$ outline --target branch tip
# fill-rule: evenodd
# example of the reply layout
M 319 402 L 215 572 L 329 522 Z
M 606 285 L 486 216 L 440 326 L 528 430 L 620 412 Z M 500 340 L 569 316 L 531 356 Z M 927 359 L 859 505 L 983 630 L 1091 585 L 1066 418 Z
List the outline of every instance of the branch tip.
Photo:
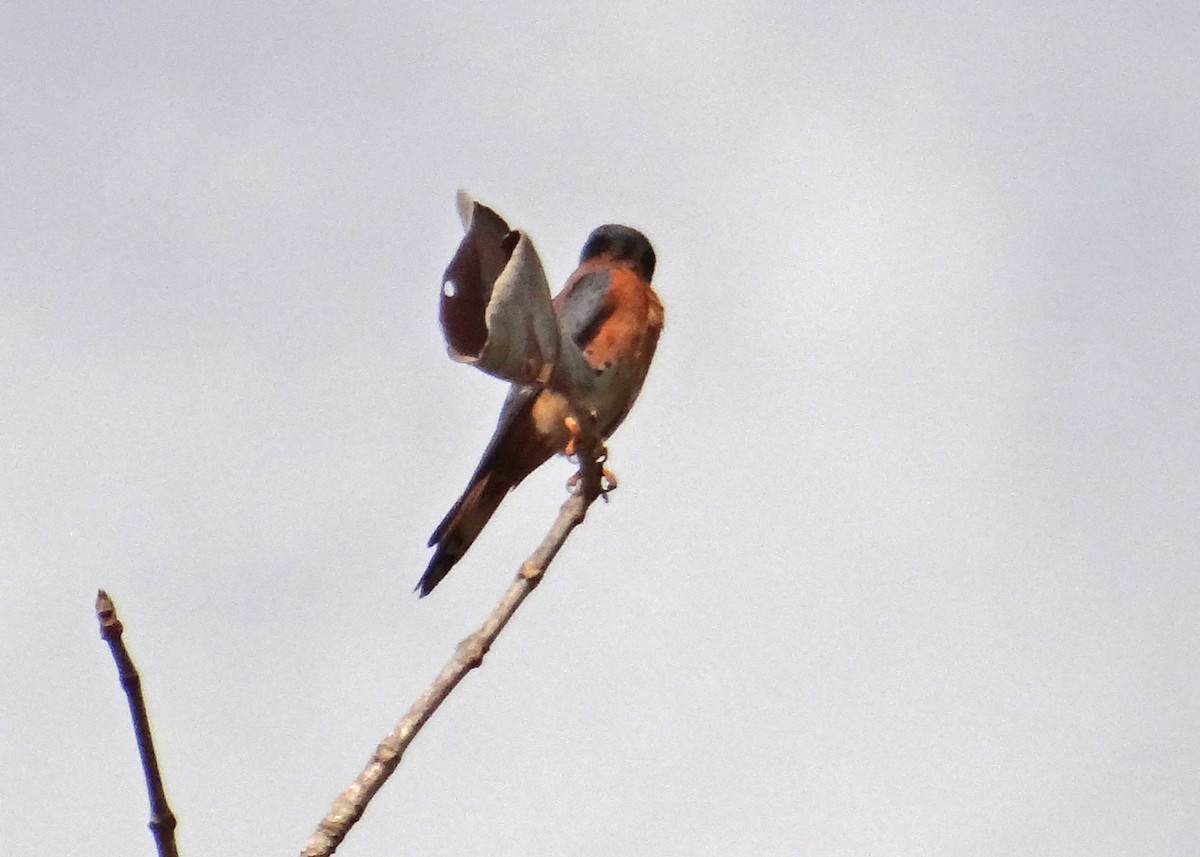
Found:
M 104 590 L 99 590 L 96 601 L 96 610 L 102 637 L 107 643 L 117 668 L 119 679 L 125 692 L 144 773 L 151 811 L 149 827 L 153 835 L 160 857 L 179 857 L 173 833 L 178 823 L 167 802 L 164 786 L 155 751 L 139 675 L 122 637 L 123 627 L 117 616 L 114 603 Z

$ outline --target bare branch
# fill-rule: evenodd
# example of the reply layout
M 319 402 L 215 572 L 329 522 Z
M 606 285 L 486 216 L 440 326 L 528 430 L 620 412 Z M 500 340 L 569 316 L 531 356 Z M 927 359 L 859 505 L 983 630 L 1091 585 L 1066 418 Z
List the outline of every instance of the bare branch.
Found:
M 592 502 L 603 493 L 601 481 L 603 454 L 602 449 L 594 456 L 580 455 L 581 465 L 574 492 L 562 506 L 558 517 L 539 546 L 522 565 L 515 579 L 481 627 L 459 643 L 453 656 L 377 749 L 359 777 L 336 800 L 302 850 L 301 857 L 327 857 L 332 854 L 364 812 L 371 799 L 397 767 L 403 754 L 422 727 L 452 691 L 471 670 L 481 665 L 485 655 L 517 609 L 536 586 L 572 530 L 583 521 Z
M 140 677 L 122 639 L 123 626 L 116 614 L 114 603 L 104 590 L 99 590 L 96 601 L 96 611 L 102 638 L 108 643 L 118 670 L 119 677 L 129 705 L 149 796 L 151 813 L 149 827 L 153 833 L 160 857 L 179 857 L 174 835 L 177 822 L 168 805 L 157 760 L 141 686 Z

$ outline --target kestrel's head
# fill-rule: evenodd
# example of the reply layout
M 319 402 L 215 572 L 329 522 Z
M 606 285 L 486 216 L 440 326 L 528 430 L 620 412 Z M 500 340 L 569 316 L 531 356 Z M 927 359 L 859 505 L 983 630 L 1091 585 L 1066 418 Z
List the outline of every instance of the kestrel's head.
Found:
M 614 224 L 606 224 L 595 229 L 589 236 L 583 248 L 580 258 L 580 263 L 600 257 L 607 257 L 616 261 L 628 263 L 637 274 L 649 283 L 652 279 L 656 263 L 656 255 L 649 241 L 642 232 L 627 226 Z

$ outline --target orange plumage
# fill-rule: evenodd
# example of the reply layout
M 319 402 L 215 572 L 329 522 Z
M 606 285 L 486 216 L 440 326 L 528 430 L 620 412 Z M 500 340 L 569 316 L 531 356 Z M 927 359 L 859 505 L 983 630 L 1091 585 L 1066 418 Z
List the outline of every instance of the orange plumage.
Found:
M 663 307 L 651 284 L 656 260 L 653 249 L 643 234 L 629 227 L 610 225 L 595 229 L 584 246 L 579 266 L 553 302 L 563 333 L 577 344 L 595 374 L 586 392 L 580 392 L 581 404 L 593 413 L 602 439 L 609 437 L 626 417 L 643 385 L 663 324 Z M 514 385 L 505 401 L 496 431 L 465 491 L 435 530 L 428 544 L 437 548 L 417 587 L 422 597 L 432 591 L 470 547 L 508 492 L 553 455 L 565 451 L 572 438 L 567 423 L 572 408 L 562 394 L 544 387 Z

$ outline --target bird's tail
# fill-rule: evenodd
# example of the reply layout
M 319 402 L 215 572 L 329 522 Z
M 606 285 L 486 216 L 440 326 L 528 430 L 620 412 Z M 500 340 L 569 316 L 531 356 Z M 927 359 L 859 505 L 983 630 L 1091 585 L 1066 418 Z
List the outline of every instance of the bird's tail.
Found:
M 427 596 L 463 556 L 495 512 L 511 487 L 492 470 L 481 474 L 474 480 L 436 529 L 429 541 L 429 546 L 436 546 L 435 552 L 427 568 L 416 587 L 421 597 Z

